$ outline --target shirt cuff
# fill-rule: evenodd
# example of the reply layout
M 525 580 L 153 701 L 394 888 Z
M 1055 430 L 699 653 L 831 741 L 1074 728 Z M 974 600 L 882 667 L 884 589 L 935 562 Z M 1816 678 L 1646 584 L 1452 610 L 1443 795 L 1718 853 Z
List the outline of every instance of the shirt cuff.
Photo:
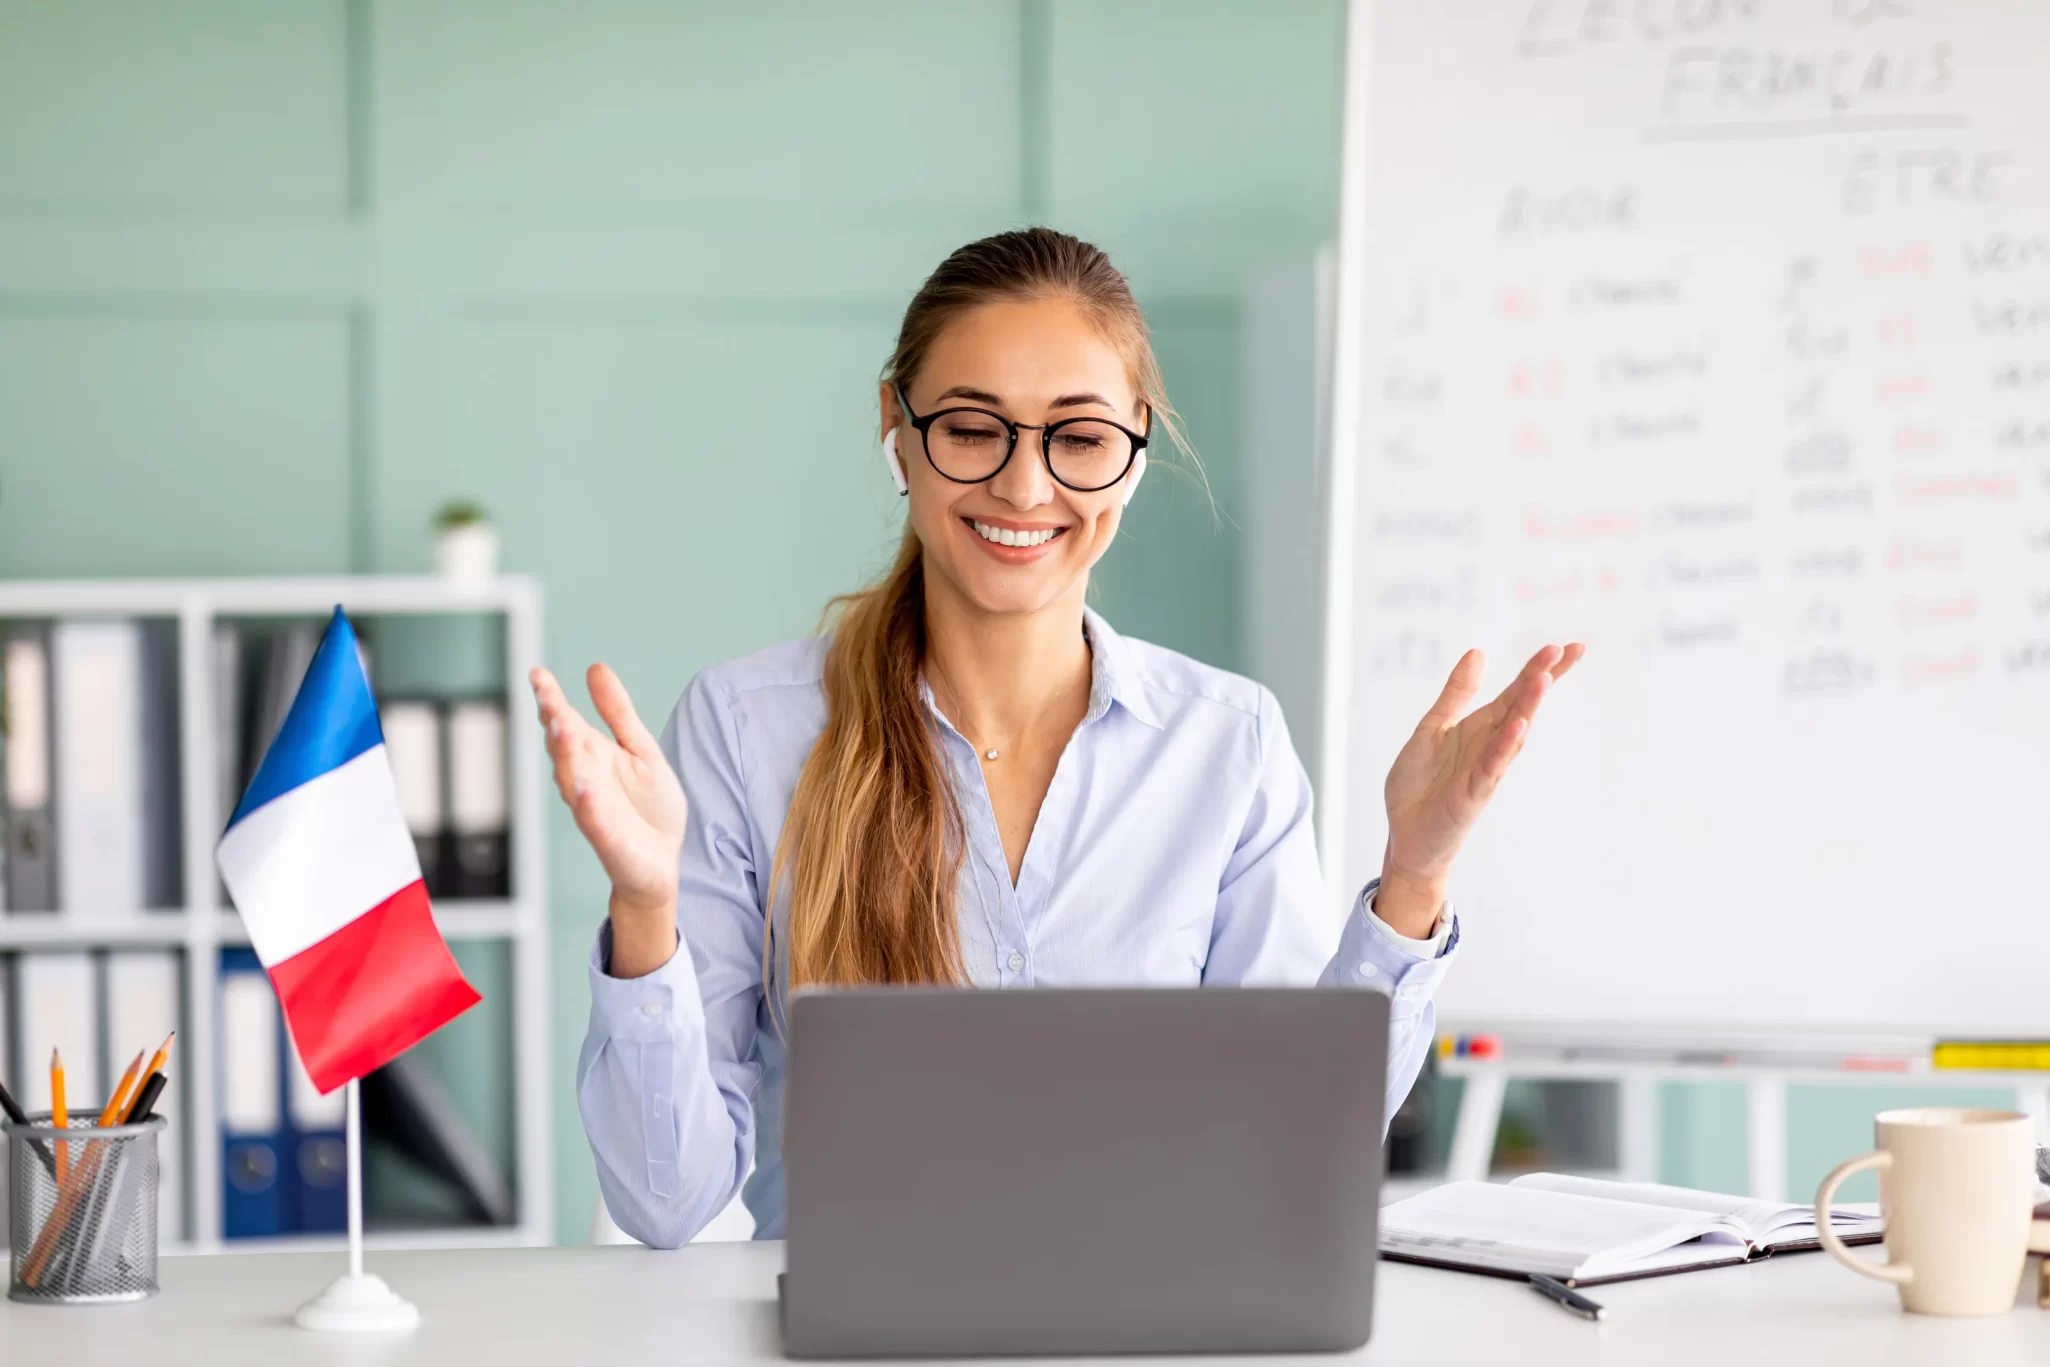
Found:
M 1363 889 L 1348 920 L 1334 964 L 1332 981 L 1384 991 L 1391 997 L 1391 1020 L 1406 1021 L 1418 1018 L 1428 1009 L 1437 987 L 1457 955 L 1460 941 L 1459 922 L 1449 906 L 1441 910 L 1439 923 L 1431 939 L 1419 940 L 1397 934 L 1371 910 L 1379 884 L 1378 878 Z
M 612 945 L 610 920 L 601 925 L 587 969 L 591 999 L 589 1026 L 594 1035 L 629 1042 L 665 1042 L 701 1016 L 702 1008 L 692 957 L 682 947 L 680 934 L 677 948 L 663 965 L 638 979 L 613 978 L 607 971 Z
M 1454 918 L 1449 902 L 1441 910 L 1433 933 L 1428 939 L 1417 939 L 1401 935 L 1378 916 L 1374 907 L 1379 885 L 1378 878 L 1369 883 L 1362 894 L 1362 905 L 1366 918 L 1373 929 L 1390 944 L 1421 959 L 1435 959 L 1443 956 L 1452 933 Z

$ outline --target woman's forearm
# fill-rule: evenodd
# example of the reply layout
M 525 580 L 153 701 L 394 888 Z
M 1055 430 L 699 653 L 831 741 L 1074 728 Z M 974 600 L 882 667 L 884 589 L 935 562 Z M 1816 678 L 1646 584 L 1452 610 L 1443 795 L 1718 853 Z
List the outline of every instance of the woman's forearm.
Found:
M 612 930 L 610 959 L 606 971 L 612 978 L 633 979 L 644 977 L 668 963 L 678 950 L 680 943 L 674 895 L 659 904 L 639 904 L 624 900 L 616 889 L 610 898 L 608 910 Z
M 1398 871 L 1384 870 L 1374 904 L 1374 912 L 1393 930 L 1409 939 L 1424 940 L 1434 935 L 1447 895 L 1447 888 L 1442 880 L 1411 880 Z

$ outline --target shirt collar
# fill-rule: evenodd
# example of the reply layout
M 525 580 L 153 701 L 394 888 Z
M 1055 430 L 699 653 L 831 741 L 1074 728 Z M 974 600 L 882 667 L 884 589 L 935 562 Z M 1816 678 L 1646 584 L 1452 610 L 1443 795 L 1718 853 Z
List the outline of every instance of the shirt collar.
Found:
M 1094 609 L 1084 608 L 1084 632 L 1091 646 L 1091 692 L 1084 724 L 1098 720 L 1115 702 L 1138 721 L 1157 730 L 1165 729 L 1137 672 L 1129 646 Z M 940 710 L 922 671 L 919 682 L 921 697 L 928 709 L 951 729 L 953 724 Z
M 1138 721 L 1157 730 L 1163 727 L 1137 669 L 1129 646 L 1097 612 L 1085 607 L 1084 628 L 1092 649 L 1092 685 L 1087 720 L 1093 721 L 1106 713 L 1113 702 L 1120 705 Z

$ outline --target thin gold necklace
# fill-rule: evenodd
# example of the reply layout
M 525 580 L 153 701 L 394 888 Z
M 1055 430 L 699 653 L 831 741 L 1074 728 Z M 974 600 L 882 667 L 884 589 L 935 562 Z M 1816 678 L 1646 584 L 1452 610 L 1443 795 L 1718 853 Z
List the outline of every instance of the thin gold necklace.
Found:
M 934 659 L 933 664 L 941 682 L 952 695 L 951 681 L 947 679 L 944 668 Z M 994 762 L 1000 758 L 1001 752 L 999 748 L 991 747 L 982 752 L 983 760 Z M 967 739 L 965 732 L 958 723 L 954 723 L 957 731 Z M 970 739 L 971 748 L 981 748 L 975 746 L 975 742 Z

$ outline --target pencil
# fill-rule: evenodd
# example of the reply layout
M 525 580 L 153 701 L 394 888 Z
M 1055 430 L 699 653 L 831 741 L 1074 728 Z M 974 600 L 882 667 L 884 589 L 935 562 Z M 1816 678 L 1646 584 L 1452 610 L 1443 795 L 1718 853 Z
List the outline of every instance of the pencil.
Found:
M 131 1092 L 140 1075 L 139 1071 L 144 1055 L 139 1051 L 122 1076 L 114 1093 L 107 1102 L 96 1123 L 100 1128 L 118 1122 L 125 1117 Z
M 68 1113 L 65 1091 L 65 1075 L 59 1051 L 53 1047 L 51 1062 L 52 1125 L 61 1130 L 68 1127 Z M 70 1167 L 69 1140 L 60 1139 L 56 1144 L 56 1177 L 60 1186 L 66 1182 Z
M 174 1030 L 166 1039 L 152 1058 L 148 1067 L 139 1075 L 137 1088 L 122 1116 L 123 1123 L 131 1123 L 143 1117 L 140 1103 L 142 1090 L 151 1078 L 165 1076 L 164 1068 L 172 1049 L 176 1034 Z
M 138 1080 L 146 1080 L 150 1074 L 164 1072 L 176 1038 L 176 1030 L 170 1033 L 151 1059 L 147 1067 L 142 1069 L 138 1076 Z

